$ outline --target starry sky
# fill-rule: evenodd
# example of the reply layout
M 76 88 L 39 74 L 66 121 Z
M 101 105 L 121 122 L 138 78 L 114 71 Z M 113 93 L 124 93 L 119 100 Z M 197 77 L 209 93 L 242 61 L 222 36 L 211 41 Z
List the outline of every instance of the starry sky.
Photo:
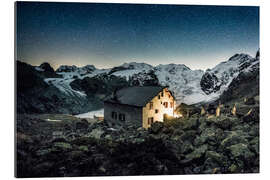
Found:
M 236 53 L 246 53 L 254 56 L 259 47 L 259 7 L 249 6 L 192 6 L 182 5 L 110 4 L 88 3 L 61 3 L 29 2 L 16 2 L 16 59 L 26 62 L 33 65 L 39 65 L 43 62 L 49 62 L 55 69 L 62 65 L 70 65 L 83 66 L 88 64 L 92 64 L 99 68 L 107 68 L 120 65 L 126 62 L 144 62 L 153 65 L 174 63 L 177 64 L 184 64 L 192 69 L 203 69 L 212 68 L 220 62 L 226 60 Z

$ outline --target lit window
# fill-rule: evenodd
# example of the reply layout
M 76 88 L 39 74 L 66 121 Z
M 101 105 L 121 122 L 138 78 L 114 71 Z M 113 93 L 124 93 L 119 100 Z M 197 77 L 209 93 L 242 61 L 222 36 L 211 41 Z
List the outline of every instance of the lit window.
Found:
M 164 108 L 168 108 L 168 102 L 164 102 L 163 105 L 166 107 Z

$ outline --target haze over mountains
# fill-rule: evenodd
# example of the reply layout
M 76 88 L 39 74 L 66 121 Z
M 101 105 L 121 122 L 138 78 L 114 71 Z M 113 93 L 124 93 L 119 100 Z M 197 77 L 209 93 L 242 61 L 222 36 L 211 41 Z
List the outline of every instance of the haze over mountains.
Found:
M 18 112 L 27 113 L 43 113 L 47 112 L 60 113 L 68 113 L 75 114 L 97 109 L 102 107 L 103 99 L 110 95 L 113 91 L 126 86 L 140 86 L 157 85 L 168 86 L 175 96 L 178 104 L 183 103 L 189 104 L 208 103 L 218 100 L 223 94 L 231 89 L 230 85 L 235 83 L 234 81 L 248 77 L 258 79 L 259 75 L 259 50 L 256 56 L 252 57 L 246 54 L 235 54 L 228 60 L 217 65 L 213 68 L 205 71 L 199 70 L 192 70 L 188 67 L 182 64 L 165 64 L 154 66 L 144 63 L 125 63 L 119 66 L 107 69 L 98 69 L 93 65 L 89 65 L 81 67 L 61 65 L 55 72 L 48 63 L 44 63 L 39 66 L 33 66 L 17 61 L 18 77 L 18 94 Z M 236 84 L 241 87 L 241 80 Z M 257 93 L 257 89 L 250 93 Z M 33 84 L 30 82 L 38 82 Z

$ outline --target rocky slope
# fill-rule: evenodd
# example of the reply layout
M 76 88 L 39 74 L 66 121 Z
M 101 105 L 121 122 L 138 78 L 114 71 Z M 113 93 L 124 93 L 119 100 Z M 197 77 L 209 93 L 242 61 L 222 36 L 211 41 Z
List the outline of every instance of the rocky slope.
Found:
M 259 173 L 259 102 L 255 100 L 251 103 L 242 101 L 238 103 L 236 116 L 233 116 L 230 112 L 234 104 L 229 104 L 221 109 L 222 112 L 220 117 L 201 115 L 195 111 L 189 118 L 168 119 L 163 123 L 154 123 L 149 130 L 145 130 L 131 126 L 115 127 L 104 121 L 98 121 L 94 122 L 86 119 L 78 119 L 72 116 L 62 115 L 19 115 L 17 122 L 17 132 L 16 136 L 17 142 L 17 177 L 39 177 L 72 176 L 108 176 L 137 175 L 194 174 L 237 173 Z M 246 113 L 252 110 L 251 113 Z

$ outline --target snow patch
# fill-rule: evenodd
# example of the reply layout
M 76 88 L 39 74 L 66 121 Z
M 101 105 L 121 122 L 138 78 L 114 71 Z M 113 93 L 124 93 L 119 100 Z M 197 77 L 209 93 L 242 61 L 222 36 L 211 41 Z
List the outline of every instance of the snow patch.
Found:
M 86 113 L 75 115 L 75 117 L 80 118 L 92 118 L 92 120 L 95 116 L 98 117 L 104 117 L 104 109 L 98 109 L 100 110 L 91 111 Z

